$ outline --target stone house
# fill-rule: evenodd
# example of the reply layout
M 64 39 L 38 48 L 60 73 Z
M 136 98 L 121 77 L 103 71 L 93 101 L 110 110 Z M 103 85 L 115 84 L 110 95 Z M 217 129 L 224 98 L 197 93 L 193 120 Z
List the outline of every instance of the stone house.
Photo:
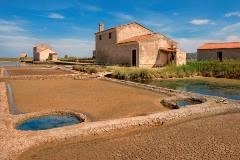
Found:
M 33 47 L 33 60 L 36 61 L 57 61 L 57 52 L 53 50 L 53 49 L 50 45 L 46 44 L 40 44 Z
M 99 32 L 95 33 L 96 37 L 96 45 L 95 56 L 97 64 L 118 65 L 134 66 L 139 67 L 160 67 L 164 66 L 168 64 L 175 64 L 180 65 L 186 63 L 186 53 L 177 48 L 177 42 L 165 36 L 158 33 L 155 33 L 141 25 L 135 22 L 127 24 L 105 30 L 103 23 L 99 24 Z
M 240 59 L 240 42 L 227 42 L 223 43 L 206 43 L 199 47 L 197 51 L 197 60 L 218 60 L 222 61 L 224 59 Z

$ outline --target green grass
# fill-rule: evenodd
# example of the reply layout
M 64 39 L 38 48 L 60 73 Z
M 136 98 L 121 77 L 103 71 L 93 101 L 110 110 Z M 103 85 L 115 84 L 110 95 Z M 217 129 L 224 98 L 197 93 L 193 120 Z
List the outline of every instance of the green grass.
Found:
M 238 60 L 226 60 L 222 62 L 216 61 L 197 61 L 187 62 L 187 64 L 186 65 L 178 66 L 172 65 L 174 66 L 167 66 L 163 71 L 163 73 L 176 77 L 186 77 L 198 75 L 206 77 L 228 78 L 233 79 L 240 79 L 240 61 Z
M 91 65 L 75 65 L 77 66 L 73 66 L 73 69 L 78 71 L 91 74 L 93 73 L 104 72 L 108 71 L 107 67 L 103 66 Z
M 71 57 L 66 57 L 62 58 L 58 58 L 59 61 L 72 62 L 87 63 L 93 63 L 96 61 L 92 58 L 85 58 Z
M 135 68 L 131 67 L 119 67 L 115 68 L 112 72 L 113 72 L 112 75 L 113 78 L 121 79 L 126 80 L 141 80 L 152 79 L 156 76 L 154 75 L 155 71 L 152 69 Z
M 213 77 L 221 78 L 240 79 L 240 60 L 226 60 L 222 62 L 216 61 L 191 61 L 186 63 L 188 64 L 179 66 L 173 65 L 169 65 L 163 68 L 153 68 L 149 69 L 141 68 L 130 67 L 108 66 L 99 66 L 95 65 L 79 66 L 74 66 L 74 69 L 82 72 L 89 73 L 108 72 L 112 72 L 111 78 L 115 78 L 125 80 L 146 80 L 158 78 L 180 78 L 196 76 Z

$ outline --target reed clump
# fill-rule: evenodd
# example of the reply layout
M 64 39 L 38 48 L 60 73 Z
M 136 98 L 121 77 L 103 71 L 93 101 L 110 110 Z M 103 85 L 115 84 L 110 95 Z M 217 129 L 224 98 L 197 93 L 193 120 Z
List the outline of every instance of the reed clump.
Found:
M 178 66 L 176 65 L 169 65 L 163 68 L 142 68 L 132 67 L 110 66 L 100 66 L 96 65 L 74 66 L 73 68 L 76 70 L 87 73 L 110 72 L 111 72 L 111 77 L 123 80 L 145 80 L 163 78 L 180 78 L 196 76 L 212 77 L 223 78 L 236 79 L 240 79 L 240 60 L 224 60 L 223 62 L 215 61 L 191 61 L 186 63 L 188 64 Z

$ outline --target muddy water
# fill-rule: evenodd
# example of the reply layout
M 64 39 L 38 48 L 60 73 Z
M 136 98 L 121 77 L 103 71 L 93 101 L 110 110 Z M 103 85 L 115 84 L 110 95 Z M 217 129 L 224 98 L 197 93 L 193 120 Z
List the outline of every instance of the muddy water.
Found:
M 188 91 L 190 92 L 208 95 L 213 96 L 218 96 L 236 100 L 240 100 L 240 81 L 239 79 L 239 83 L 224 83 L 225 80 L 223 78 L 222 82 L 218 81 L 219 82 L 215 82 L 210 80 L 209 81 L 206 79 L 202 80 L 190 79 L 183 79 L 181 80 L 159 80 L 145 81 L 141 81 L 141 83 L 148 84 L 161 87 L 173 89 L 178 90 Z

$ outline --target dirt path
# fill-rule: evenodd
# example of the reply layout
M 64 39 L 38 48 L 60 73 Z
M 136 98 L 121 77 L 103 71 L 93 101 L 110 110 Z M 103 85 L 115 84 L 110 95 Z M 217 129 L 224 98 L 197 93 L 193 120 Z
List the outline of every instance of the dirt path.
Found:
M 120 136 L 119 135 L 111 138 L 103 139 L 99 139 L 94 141 L 82 143 L 77 143 L 77 142 L 69 144 L 52 144 L 51 146 L 35 148 L 25 153 L 19 157 L 19 160 L 45 160 L 49 159 L 54 160 L 60 160 L 75 159 L 88 160 L 93 159 L 97 160 L 124 159 L 124 160 L 131 159 L 144 159 L 148 160 L 163 159 L 217 159 L 215 160 L 224 159 L 238 160 L 240 156 L 240 135 L 239 137 L 240 129 L 240 114 L 238 113 L 232 114 L 220 115 L 191 121 L 179 124 L 178 125 L 135 132 Z

